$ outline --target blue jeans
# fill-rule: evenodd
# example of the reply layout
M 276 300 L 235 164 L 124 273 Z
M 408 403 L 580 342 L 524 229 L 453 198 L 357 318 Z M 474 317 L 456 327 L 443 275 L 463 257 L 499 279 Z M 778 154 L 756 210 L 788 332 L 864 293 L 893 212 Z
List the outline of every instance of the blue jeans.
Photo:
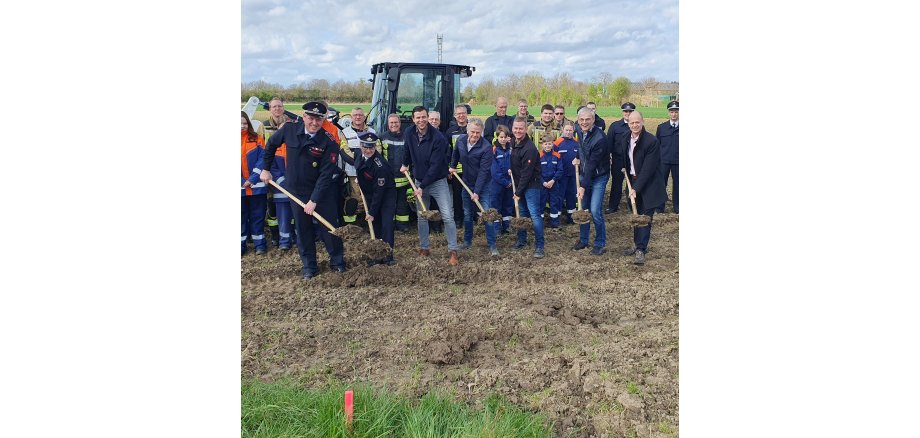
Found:
M 464 242 L 471 245 L 473 238 L 475 221 L 479 215 L 479 210 L 467 191 L 464 189 L 461 193 L 461 199 L 463 204 L 464 230 Z M 490 249 L 496 246 L 496 242 L 495 229 L 493 223 L 485 223 L 486 239 Z M 488 192 L 488 185 L 487 188 L 480 198 L 480 202 L 485 210 L 491 207 L 490 196 Z
M 422 190 L 422 201 L 426 208 L 430 205 L 432 196 L 436 201 L 443 221 L 448 244 L 448 251 L 458 250 L 456 225 L 454 220 L 453 203 L 451 192 L 446 177 L 436 181 Z M 427 220 L 418 214 L 418 220 L 417 225 L 421 249 L 429 249 L 430 245 L 429 236 L 429 225 Z M 417 211 L 421 213 L 422 207 L 417 205 Z M 418 199 L 416 196 L 416 202 L 418 205 Z
M 582 208 L 584 209 L 586 200 L 592 216 L 595 229 L 595 238 L 594 247 L 603 248 L 606 246 L 606 234 L 605 223 L 603 213 L 603 200 L 607 183 L 609 179 L 609 174 L 594 177 L 591 183 L 591 187 L 586 188 L 582 201 Z M 582 224 L 580 227 L 580 242 L 587 245 L 590 233 L 590 224 Z
M 528 216 L 532 218 L 535 237 L 535 249 L 544 249 L 544 233 L 543 208 L 540 202 L 541 188 L 526 189 L 525 196 L 519 201 L 519 207 L 522 217 Z M 519 230 L 517 234 L 517 243 L 526 245 L 527 235 L 527 230 Z

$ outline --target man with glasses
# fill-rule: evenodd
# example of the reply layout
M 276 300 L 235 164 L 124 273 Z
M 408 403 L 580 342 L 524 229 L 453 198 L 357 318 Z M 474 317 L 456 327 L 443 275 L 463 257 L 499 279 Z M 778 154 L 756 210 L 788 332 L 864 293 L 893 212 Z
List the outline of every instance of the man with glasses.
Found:
M 557 104 L 554 108 L 554 119 L 555 125 L 560 131 L 564 126 L 566 121 L 570 121 L 565 117 L 565 108 L 562 104 Z
M 302 120 L 285 123 L 269 139 L 262 159 L 260 180 L 267 183 L 273 178 L 269 170 L 277 149 L 286 143 L 287 157 L 285 174 L 287 190 L 306 204 L 304 208 L 292 202 L 296 232 L 300 237 L 297 241 L 299 255 L 301 259 L 303 279 L 310 279 L 318 274 L 315 240 L 304 236 L 313 236 L 318 232 L 324 243 L 329 256 L 331 270 L 338 272 L 346 272 L 342 239 L 331 235 L 327 229 L 314 220 L 313 213 L 317 212 L 334 227 L 340 226 L 337 210 L 341 174 L 338 165 L 339 145 L 333 136 L 322 128 L 328 108 L 324 104 L 314 100 L 303 105 L 304 115 Z

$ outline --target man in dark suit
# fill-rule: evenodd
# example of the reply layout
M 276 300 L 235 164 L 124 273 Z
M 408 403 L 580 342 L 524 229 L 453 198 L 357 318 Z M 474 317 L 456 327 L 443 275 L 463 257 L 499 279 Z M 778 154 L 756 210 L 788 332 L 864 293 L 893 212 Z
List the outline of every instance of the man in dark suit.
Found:
M 612 181 L 609 198 L 608 207 L 605 211 L 606 214 L 614 213 L 618 211 L 621 198 L 623 193 L 624 175 L 621 170 L 624 166 L 623 156 L 625 148 L 622 143 L 624 142 L 629 130 L 627 122 L 628 116 L 637 108 L 632 102 L 625 102 L 621 107 L 623 118 L 611 124 L 607 134 L 608 144 L 611 160 L 611 177 Z
M 672 182 L 672 207 L 675 214 L 679 214 L 678 154 L 679 155 L 678 143 L 679 137 L 679 103 L 676 101 L 671 101 L 667 107 L 669 111 L 669 120 L 660 124 L 657 128 L 656 135 L 660 143 L 661 153 L 661 167 L 662 179 L 666 187 L 669 173 L 670 173 Z M 662 213 L 664 210 L 664 204 L 656 211 Z
M 624 156 L 626 172 L 632 186 L 628 197 L 636 200 L 638 214 L 653 217 L 656 208 L 664 204 L 667 197 L 660 170 L 661 163 L 660 146 L 657 138 L 645 130 L 643 116 L 639 111 L 635 111 L 627 118 L 630 132 L 625 142 L 626 150 Z M 644 264 L 652 227 L 651 222 L 647 227 L 634 227 L 634 246 L 624 251 L 624 255 L 635 255 L 634 263 L 640 265 Z

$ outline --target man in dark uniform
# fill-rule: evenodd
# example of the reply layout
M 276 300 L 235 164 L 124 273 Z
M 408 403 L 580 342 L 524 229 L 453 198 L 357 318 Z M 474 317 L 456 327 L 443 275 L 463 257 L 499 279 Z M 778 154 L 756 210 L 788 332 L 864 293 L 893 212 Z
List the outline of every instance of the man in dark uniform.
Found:
M 671 101 L 667 107 L 669 111 L 669 121 L 663 122 L 657 127 L 656 136 L 660 142 L 661 156 L 661 166 L 662 180 L 666 187 L 669 173 L 671 175 L 672 185 L 672 207 L 675 214 L 679 214 L 679 194 L 678 173 L 679 143 L 679 103 L 676 101 Z M 664 204 L 656 212 L 664 213 Z
M 260 179 L 266 183 L 273 178 L 269 170 L 277 148 L 284 142 L 287 146 L 286 182 L 288 190 L 307 205 L 302 208 L 292 200 L 299 255 L 301 259 L 303 278 L 308 280 L 318 274 L 315 240 L 311 238 L 317 228 L 329 254 L 331 270 L 345 273 L 346 267 L 342 240 L 330 234 L 326 228 L 310 217 L 315 211 L 335 227 L 339 226 L 337 207 L 339 200 L 339 186 L 342 176 L 338 167 L 339 145 L 332 135 L 322 128 L 327 112 L 327 106 L 314 100 L 303 105 L 304 117 L 299 121 L 287 122 L 270 137 L 263 158 Z
M 627 120 L 629 116 L 637 107 L 631 102 L 625 102 L 621 107 L 623 118 L 612 123 L 608 131 L 607 137 L 611 160 L 611 174 L 612 182 L 609 197 L 608 207 L 604 212 L 608 214 L 617 212 L 622 198 L 624 181 L 624 175 L 621 171 L 624 166 L 624 159 L 625 143 L 629 130 Z
M 359 136 L 361 151 L 357 158 L 342 157 L 356 168 L 356 175 L 360 189 L 363 193 L 368 204 L 366 211 L 365 220 L 373 225 L 376 236 L 394 248 L 394 217 L 396 205 L 396 191 L 393 171 L 390 164 L 376 149 L 378 138 L 375 133 L 367 132 Z M 379 264 L 394 265 L 396 262 L 391 252 L 385 259 L 368 260 L 368 266 Z
M 625 168 L 631 181 L 632 189 L 628 196 L 636 200 L 638 214 L 653 217 L 656 208 L 664 204 L 666 197 L 665 187 L 661 177 L 660 168 L 661 159 L 659 142 L 654 136 L 645 130 L 643 117 L 639 111 L 634 111 L 628 118 L 630 133 L 626 139 Z M 634 227 L 634 244 L 631 248 L 624 251 L 624 255 L 635 255 L 634 264 L 644 265 L 652 226 L 651 222 L 647 227 Z
M 382 149 L 384 158 L 393 166 L 399 166 L 403 161 L 404 155 L 406 152 L 400 120 L 398 115 L 394 113 L 389 115 L 387 121 L 387 130 L 378 137 L 382 140 Z M 394 178 L 396 189 L 395 231 L 406 232 L 409 230 L 410 215 L 411 212 L 407 200 L 407 190 L 409 187 L 409 183 L 405 175 L 400 173 L 394 168 Z

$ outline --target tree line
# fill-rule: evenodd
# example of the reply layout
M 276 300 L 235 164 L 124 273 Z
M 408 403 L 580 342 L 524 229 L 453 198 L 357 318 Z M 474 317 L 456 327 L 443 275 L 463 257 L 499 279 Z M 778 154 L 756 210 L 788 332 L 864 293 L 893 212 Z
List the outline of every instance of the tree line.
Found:
M 566 106 L 577 106 L 593 100 L 600 106 L 617 106 L 628 100 L 642 106 L 655 106 L 662 96 L 676 97 L 678 87 L 676 82 L 660 82 L 651 77 L 634 82 L 623 76 L 614 78 L 612 74 L 604 71 L 590 81 L 578 81 L 566 72 L 547 78 L 537 73 L 530 73 L 522 75 L 513 74 L 499 79 L 488 77 L 476 84 L 468 83 L 461 90 L 460 101 L 475 104 L 492 104 L 500 96 L 508 97 L 513 107 L 517 99 L 524 98 L 532 105 L 539 105 L 543 103 L 562 104 Z M 242 84 L 241 101 L 245 101 L 251 96 L 256 96 L 265 102 L 275 95 L 289 102 L 301 102 L 318 99 L 342 103 L 366 103 L 372 100 L 372 83 L 366 80 L 356 80 L 351 82 L 340 80 L 332 82 L 322 79 L 315 79 L 310 81 L 284 86 L 259 80 Z

